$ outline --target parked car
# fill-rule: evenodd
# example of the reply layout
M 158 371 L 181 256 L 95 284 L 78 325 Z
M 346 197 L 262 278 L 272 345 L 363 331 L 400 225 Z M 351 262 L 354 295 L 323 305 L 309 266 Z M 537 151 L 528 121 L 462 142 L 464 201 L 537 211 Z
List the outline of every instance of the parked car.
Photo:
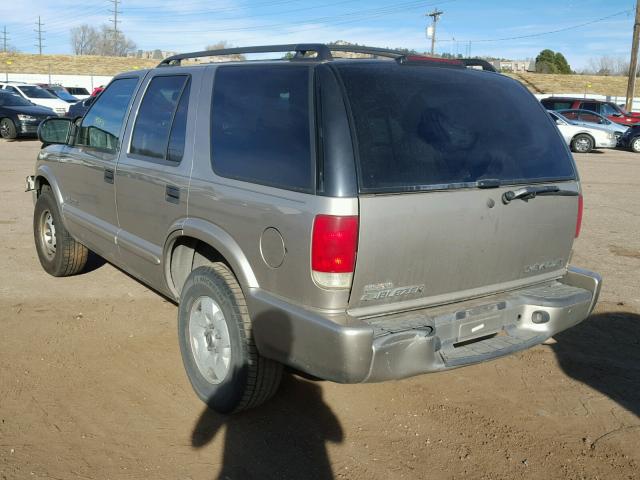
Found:
M 636 153 L 640 153 L 640 125 L 634 125 L 629 128 L 620 138 L 618 146 L 622 148 L 628 149 Z
M 572 151 L 579 153 L 588 153 L 597 148 L 615 148 L 617 144 L 617 140 L 614 133 L 599 127 L 591 126 L 587 126 L 575 124 L 563 116 L 559 112 L 551 111 L 547 111 L 557 126 L 565 141 Z
M 52 109 L 57 115 L 64 116 L 70 105 L 56 96 L 37 85 L 17 82 L 0 82 L 0 89 L 8 91 L 21 96 L 27 100 L 35 104 Z
M 54 111 L 45 107 L 37 106 L 20 96 L 5 90 L 0 90 L 0 137 L 7 139 L 14 139 L 20 136 L 36 136 L 38 125 L 45 119 L 56 115 Z
M 558 112 L 565 118 L 572 122 L 573 124 L 587 126 L 595 126 L 613 133 L 618 141 L 620 138 L 629 127 L 612 122 L 605 117 L 593 111 L 576 109 L 577 110 L 559 110 Z
M 548 97 L 542 99 L 541 102 L 546 109 L 557 111 L 571 109 L 578 109 L 589 110 L 600 114 L 606 117 L 613 122 L 627 126 L 633 124 L 640 123 L 640 114 L 626 112 L 614 102 L 602 101 L 593 99 L 558 97 Z
M 75 120 L 81 118 L 86 113 L 96 97 L 94 96 L 90 96 L 83 100 L 79 101 L 72 105 L 70 107 L 68 111 L 65 116 L 71 118 Z
M 67 91 L 68 92 L 75 97 L 80 100 L 84 100 L 90 96 L 90 92 L 85 88 L 81 87 L 64 87 Z
M 526 349 L 584 320 L 594 308 L 601 282 L 599 275 L 570 266 L 571 248 L 580 230 L 583 202 L 574 159 L 538 101 L 518 82 L 500 74 L 467 68 L 463 62 L 437 60 L 369 47 L 308 44 L 207 51 L 168 57 L 156 69 L 118 74 L 95 101 L 78 126 L 69 118 L 46 119 L 39 131 L 44 147 L 26 184 L 35 197 L 34 234 L 39 262 L 54 277 L 81 273 L 91 250 L 178 303 L 178 334 L 185 370 L 198 396 L 217 412 L 233 412 L 261 404 L 277 390 L 283 363 L 317 377 L 343 383 L 375 382 L 461 367 Z M 297 53 L 289 60 L 180 65 L 181 59 L 267 51 Z M 332 50 L 367 53 L 393 60 L 333 59 Z
M 78 103 L 79 99 L 70 94 L 65 88 L 59 85 L 39 84 L 42 88 L 53 94 L 64 101 L 71 104 Z

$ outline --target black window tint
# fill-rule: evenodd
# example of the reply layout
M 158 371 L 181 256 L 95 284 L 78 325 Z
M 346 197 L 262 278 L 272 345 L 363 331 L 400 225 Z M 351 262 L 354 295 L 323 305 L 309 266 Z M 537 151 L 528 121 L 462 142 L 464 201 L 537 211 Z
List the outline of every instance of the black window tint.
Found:
M 583 102 L 580 108 L 598 113 L 600 112 L 600 104 L 593 102 Z
M 167 160 L 176 162 L 180 162 L 184 152 L 188 106 L 190 89 L 190 82 L 188 82 L 181 96 L 174 118 L 171 130 L 167 152 Z
M 151 80 L 140 105 L 133 132 L 131 144 L 130 153 L 155 158 L 164 159 L 167 148 L 169 133 L 171 129 L 173 117 L 186 81 L 188 77 L 183 75 L 177 76 L 157 76 Z
M 392 62 L 364 65 L 344 64 L 337 67 L 342 75 L 353 114 L 358 147 L 361 189 L 365 191 L 404 191 L 437 185 L 442 188 L 489 179 L 498 179 L 506 183 L 512 183 L 575 178 L 572 162 L 563 141 L 537 101 L 517 82 L 502 76 L 474 70 L 402 65 Z
M 570 109 L 572 106 L 572 102 L 566 101 L 557 101 L 549 99 L 544 99 L 541 101 L 545 108 L 555 110 L 561 110 Z
M 294 190 L 310 190 L 312 183 L 311 154 L 309 123 L 309 69 L 305 67 L 262 67 L 241 66 L 219 68 L 216 73 L 212 106 L 211 143 L 213 168 L 218 175 Z
M 137 77 L 114 80 L 97 98 L 84 118 L 76 136 L 76 144 L 115 152 L 118 147 L 119 135 L 128 106 L 138 81 Z

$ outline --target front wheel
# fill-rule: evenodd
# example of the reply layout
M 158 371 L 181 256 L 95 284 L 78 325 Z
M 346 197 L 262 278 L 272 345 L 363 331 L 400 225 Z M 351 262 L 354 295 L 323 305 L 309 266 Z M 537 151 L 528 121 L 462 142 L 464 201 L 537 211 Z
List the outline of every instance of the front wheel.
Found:
M 640 153 L 640 136 L 632 139 L 629 145 L 630 150 L 636 153 Z
M 252 334 L 252 323 L 247 311 L 244 295 L 232 272 L 222 262 L 194 269 L 186 280 L 181 297 L 178 316 L 179 340 L 184 367 L 195 392 L 210 408 L 221 413 L 232 413 L 258 406 L 273 396 L 279 385 L 282 373 L 282 365 L 272 360 L 262 357 L 257 351 Z
M 8 118 L 3 118 L 5 119 L 0 120 L 0 136 L 5 139 L 15 139 L 17 136 L 17 131 L 15 125 L 12 120 Z
M 44 185 L 35 205 L 33 227 L 36 250 L 41 264 L 45 271 L 54 276 L 58 277 L 74 275 L 82 271 L 87 263 L 89 250 L 73 238 L 66 229 L 62 221 L 53 193 L 48 185 Z
M 589 135 L 583 134 L 577 134 L 572 140 L 571 144 L 571 148 L 574 152 L 579 153 L 589 153 L 593 149 L 594 145 L 593 139 Z

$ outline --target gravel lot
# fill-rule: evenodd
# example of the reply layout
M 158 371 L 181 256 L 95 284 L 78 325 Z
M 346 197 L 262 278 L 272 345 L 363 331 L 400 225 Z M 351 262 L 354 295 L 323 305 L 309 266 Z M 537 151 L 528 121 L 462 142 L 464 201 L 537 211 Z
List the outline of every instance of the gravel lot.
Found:
M 32 172 L 39 143 L 35 141 L 0 142 L 0 480 L 33 478 L 192 479 L 346 478 L 350 479 L 427 478 L 580 478 L 599 479 L 639 478 L 640 462 L 640 155 L 618 151 L 577 156 L 586 201 L 582 235 L 575 245 L 574 264 L 600 272 L 606 280 L 596 314 L 582 324 L 556 337 L 557 342 L 481 365 L 384 384 L 344 385 L 312 381 L 289 374 L 276 398 L 261 409 L 228 418 L 208 412 L 192 392 L 181 363 L 176 334 L 176 307 L 109 264 L 72 278 L 55 279 L 45 274 L 37 261 L 32 238 L 32 201 L 24 191 L 24 177 Z

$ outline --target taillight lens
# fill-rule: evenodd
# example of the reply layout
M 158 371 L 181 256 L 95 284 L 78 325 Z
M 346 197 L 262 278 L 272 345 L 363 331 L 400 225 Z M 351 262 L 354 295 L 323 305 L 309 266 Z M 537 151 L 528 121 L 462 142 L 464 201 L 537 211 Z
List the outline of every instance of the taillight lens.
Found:
M 355 264 L 358 235 L 358 216 L 345 216 L 317 215 L 314 221 L 312 238 L 311 261 L 313 278 L 320 286 L 330 288 L 350 288 Z
M 583 214 L 583 197 L 581 193 L 578 198 L 578 206 L 577 219 L 576 226 L 575 235 L 576 239 L 578 237 L 580 233 Z

